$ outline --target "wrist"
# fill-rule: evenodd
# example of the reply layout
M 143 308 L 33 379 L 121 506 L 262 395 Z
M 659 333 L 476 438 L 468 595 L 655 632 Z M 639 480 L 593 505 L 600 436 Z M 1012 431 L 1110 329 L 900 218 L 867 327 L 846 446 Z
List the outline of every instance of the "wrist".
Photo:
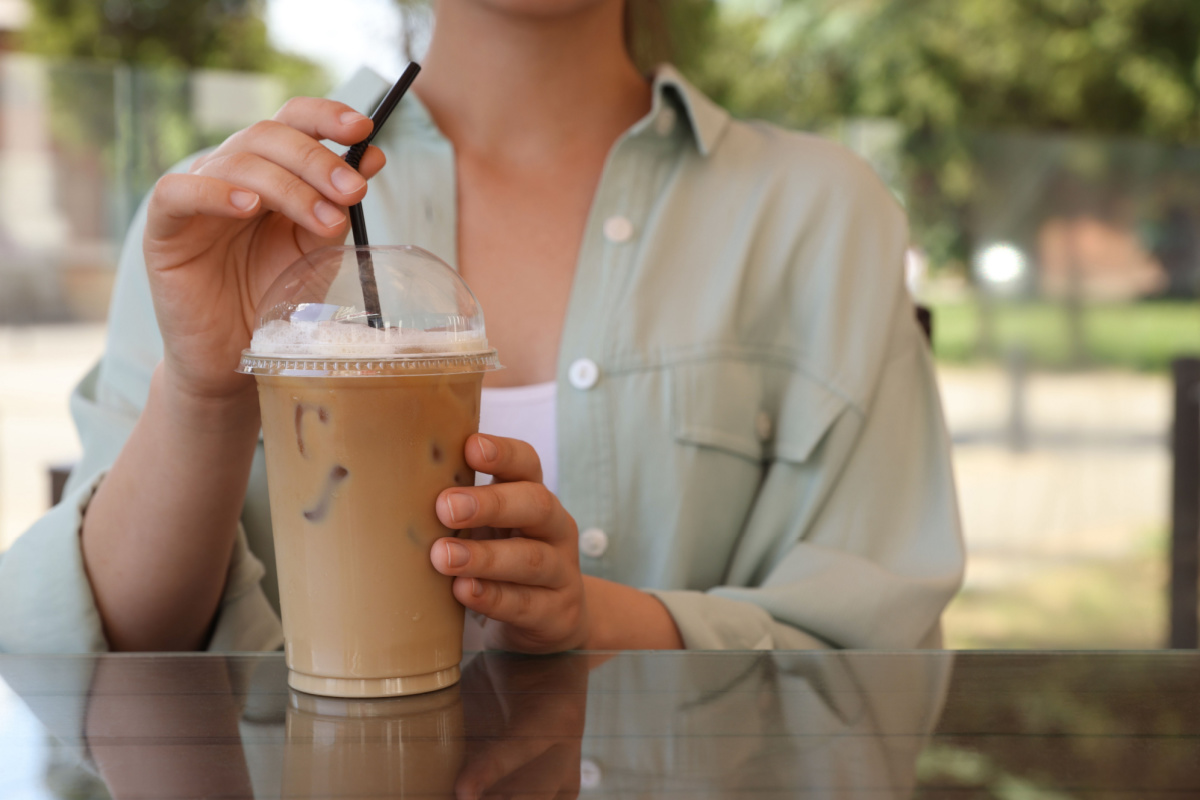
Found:
M 663 650 L 684 649 L 682 638 L 667 607 L 653 595 L 625 585 L 589 576 L 583 576 L 585 595 L 588 611 L 588 630 L 583 649 L 590 650 Z
M 239 434 L 247 430 L 257 431 L 260 424 L 257 391 L 253 377 L 245 376 L 246 381 L 239 381 L 228 390 L 217 393 L 197 391 L 165 361 L 158 365 L 152 378 L 151 393 L 158 395 L 164 410 L 173 422 L 186 428 L 207 433 Z
M 602 650 L 613 649 L 606 644 L 612 639 L 608 627 L 608 622 L 610 615 L 606 613 L 604 600 L 602 596 L 605 581 L 585 574 L 582 578 L 584 587 L 585 601 L 587 609 L 587 629 L 584 641 L 579 649 L 586 650 Z

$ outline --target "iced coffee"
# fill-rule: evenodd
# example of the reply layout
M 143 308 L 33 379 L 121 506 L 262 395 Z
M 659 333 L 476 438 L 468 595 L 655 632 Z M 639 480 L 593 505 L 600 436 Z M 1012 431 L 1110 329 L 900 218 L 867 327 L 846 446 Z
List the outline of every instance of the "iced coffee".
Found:
M 465 440 L 477 430 L 483 373 L 496 367 L 495 352 L 487 348 L 482 315 L 467 287 L 448 266 L 418 248 L 370 248 L 382 310 L 381 324 L 370 325 L 358 290 L 355 247 L 319 250 L 286 271 L 267 294 L 252 345 L 241 368 L 257 376 L 290 686 L 303 692 L 342 697 L 380 697 L 431 691 L 458 681 L 464 612 L 451 593 L 452 579 L 433 569 L 429 556 L 434 540 L 452 534 L 436 517 L 434 502 L 444 488 L 474 485 L 474 474 L 464 461 Z

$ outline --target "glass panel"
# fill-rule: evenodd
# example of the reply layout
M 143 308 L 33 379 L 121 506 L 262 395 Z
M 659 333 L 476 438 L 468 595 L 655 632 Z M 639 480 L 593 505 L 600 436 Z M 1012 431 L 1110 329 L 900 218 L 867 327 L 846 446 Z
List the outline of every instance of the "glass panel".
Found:
M 392 700 L 340 701 L 288 691 L 282 656 L 202 656 L 0 657 L 0 795 L 23 797 L 378 796 L 453 797 L 455 791 L 486 790 L 505 796 L 556 793 L 629 797 L 1088 797 L 1200 792 L 1200 768 L 1193 745 L 1200 730 L 1200 656 L 1180 654 L 814 653 L 622 653 L 530 657 L 491 653 L 468 656 L 461 684 L 433 694 Z

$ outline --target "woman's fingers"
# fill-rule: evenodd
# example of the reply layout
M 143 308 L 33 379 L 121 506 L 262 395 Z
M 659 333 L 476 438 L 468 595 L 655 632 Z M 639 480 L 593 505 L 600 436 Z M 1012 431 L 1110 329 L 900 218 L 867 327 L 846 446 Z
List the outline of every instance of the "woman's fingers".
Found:
M 367 189 L 366 179 L 337 155 L 314 139 L 287 125 L 274 121 L 261 121 L 233 135 L 210 157 L 192 171 L 203 174 L 211 174 L 215 165 L 250 154 L 277 165 L 302 180 L 333 202 L 342 205 L 350 205 L 361 200 Z
M 276 163 L 249 152 L 238 152 L 208 160 L 199 174 L 233 183 L 260 196 L 265 209 L 279 212 L 320 238 L 332 238 L 343 232 L 347 224 L 346 212 L 341 205 L 336 205 L 319 191 L 300 177 Z
M 455 788 L 459 800 L 483 798 L 498 782 L 520 770 L 540 757 L 557 744 L 555 739 L 543 736 L 529 736 L 527 732 L 522 738 L 509 737 L 492 741 L 486 741 L 481 752 L 472 755 L 456 779 Z M 554 798 L 558 787 L 556 785 L 545 797 Z M 528 785 L 520 787 L 527 792 L 535 788 Z M 538 785 L 538 789 L 549 788 Z
M 579 645 L 578 640 L 563 644 L 564 638 L 577 628 L 582 606 L 574 602 L 564 603 L 565 593 L 549 588 L 475 578 L 456 577 L 452 585 L 452 594 L 464 607 L 481 614 L 496 622 L 503 623 L 524 632 L 525 645 L 521 649 L 522 653 L 557 652 Z
M 526 442 L 520 440 L 480 434 L 475 434 L 468 439 L 465 448 L 465 454 L 468 465 L 477 471 L 492 475 L 496 482 L 519 481 L 542 482 L 542 469 L 540 460 L 534 448 Z
M 321 98 L 296 97 L 287 101 L 274 116 L 272 120 L 295 129 L 312 139 L 327 139 L 345 145 L 352 145 L 365 139 L 373 129 L 370 119 L 349 106 L 339 102 Z
M 445 575 L 476 578 L 550 588 L 562 588 L 570 582 L 571 572 L 559 551 L 545 542 L 519 537 L 481 541 L 459 539 L 447 537 L 436 541 L 431 551 L 431 560 L 437 570 Z
M 373 177 L 380 172 L 386 163 L 386 157 L 381 149 L 372 145 L 367 148 L 360 163 L 358 171 L 364 178 L 369 179 Z
M 575 521 L 564 510 L 556 497 L 543 484 L 526 481 L 474 487 L 457 487 L 443 491 L 436 501 L 436 513 L 442 523 L 453 530 L 483 527 L 520 529 L 522 535 L 552 543 L 577 540 L 577 533 Z
M 174 184 L 163 189 L 170 189 L 171 201 L 164 220 L 205 215 L 220 217 L 248 217 L 265 210 L 279 211 L 320 240 L 334 239 L 345 232 L 347 220 L 344 207 L 360 202 L 367 191 L 367 178 L 379 173 L 387 160 L 378 148 L 368 147 L 357 171 L 319 142 L 325 138 L 348 145 L 364 139 L 371 131 L 370 120 L 344 104 L 316 98 L 296 98 L 286 103 L 273 120 L 261 121 L 231 136 L 220 147 L 197 160 L 191 168 L 192 176 L 216 179 L 240 188 L 234 199 L 241 203 L 250 194 L 259 199 L 245 214 L 229 214 L 220 202 L 197 196 L 204 190 L 201 182 L 186 183 L 169 176 Z M 168 223 L 155 227 L 154 236 L 168 235 L 179 227 Z
M 179 173 L 171 173 L 160 178 L 153 191 L 153 198 L 148 209 L 146 236 L 152 240 L 169 238 L 196 216 L 209 216 L 236 219 L 246 219 L 260 212 L 262 208 L 262 198 L 255 192 L 220 178 Z

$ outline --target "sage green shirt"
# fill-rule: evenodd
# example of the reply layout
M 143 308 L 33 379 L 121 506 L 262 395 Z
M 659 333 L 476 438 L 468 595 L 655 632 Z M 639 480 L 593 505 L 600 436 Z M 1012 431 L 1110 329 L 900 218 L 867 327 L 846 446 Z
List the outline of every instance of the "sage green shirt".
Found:
M 557 411 L 560 499 L 582 529 L 604 532 L 580 559 L 583 572 L 653 591 L 668 608 L 689 648 L 924 647 L 940 645 L 940 614 L 960 583 L 964 561 L 948 443 L 929 355 L 901 277 L 908 236 L 904 215 L 868 166 L 836 144 L 759 123 L 735 121 L 666 66 L 655 74 L 652 111 L 618 139 L 609 155 L 586 224 L 560 346 Z M 78 539 L 82 512 L 145 405 L 152 371 L 163 356 L 141 250 L 143 206 L 121 256 L 105 354 L 70 400 L 85 451 L 62 501 L 0 557 L 0 651 L 102 651 L 106 643 L 84 568 Z M 373 182 L 364 206 L 373 243 L 414 243 L 456 263 L 454 151 L 412 94 L 376 142 L 388 153 L 388 166 Z M 274 649 L 282 644 L 263 456 L 259 446 L 247 492 L 235 551 L 210 646 L 219 650 Z M 363 71 L 338 96 L 366 111 L 387 87 L 381 78 Z

